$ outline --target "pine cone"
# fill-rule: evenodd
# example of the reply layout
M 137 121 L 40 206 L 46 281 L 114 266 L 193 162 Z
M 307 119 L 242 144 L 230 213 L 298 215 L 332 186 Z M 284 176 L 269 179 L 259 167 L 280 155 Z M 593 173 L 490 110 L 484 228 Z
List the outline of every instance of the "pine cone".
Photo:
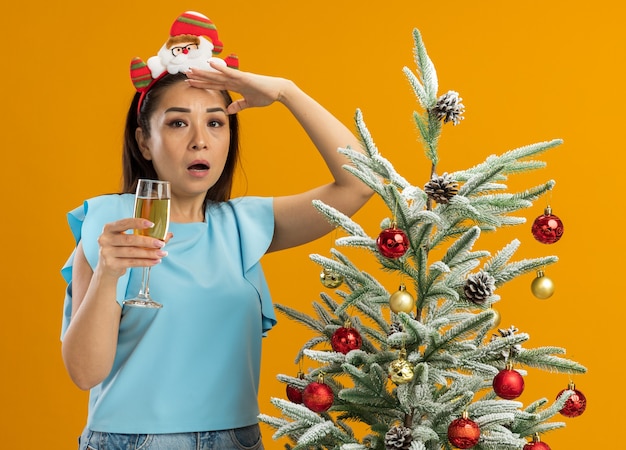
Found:
M 458 193 L 458 182 L 452 179 L 452 177 L 446 173 L 441 176 L 433 175 L 430 181 L 425 184 L 424 190 L 428 197 L 440 204 L 443 203 L 448 203 L 450 199 Z
M 469 276 L 464 286 L 464 293 L 467 299 L 477 304 L 481 304 L 492 295 L 495 290 L 495 279 L 488 273 L 481 271 L 477 273 Z
M 500 356 L 506 361 L 516 358 L 520 354 L 522 350 L 522 346 L 520 344 L 516 344 L 505 348 L 500 352 Z M 515 326 L 511 326 L 507 329 L 498 329 L 499 336 L 494 334 L 491 339 L 492 342 L 501 337 L 503 338 L 515 335 L 518 330 Z
M 410 448 L 412 440 L 413 440 L 411 428 L 400 426 L 394 426 L 386 433 L 385 438 L 385 448 L 388 450 L 407 450 Z
M 398 322 L 393 322 L 390 326 L 388 334 L 388 336 L 395 333 L 404 331 L 403 328 L 402 324 Z
M 460 103 L 462 99 L 456 91 L 448 91 L 447 93 L 439 97 L 435 106 L 431 108 L 430 113 L 435 115 L 439 120 L 443 119 L 444 123 L 452 121 L 455 126 L 463 119 L 462 115 L 465 110 L 464 104 Z
M 515 335 L 519 330 L 515 326 L 511 325 L 508 329 L 498 329 L 498 333 L 499 333 L 501 337 L 507 337 Z M 493 335 L 496 336 L 497 338 L 497 335 Z

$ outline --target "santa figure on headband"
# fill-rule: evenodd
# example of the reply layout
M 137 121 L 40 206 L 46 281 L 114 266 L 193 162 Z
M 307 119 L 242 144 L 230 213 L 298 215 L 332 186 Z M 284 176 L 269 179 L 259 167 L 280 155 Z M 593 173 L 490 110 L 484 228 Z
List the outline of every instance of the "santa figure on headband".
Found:
M 209 18 L 197 12 L 187 11 L 178 17 L 171 27 L 170 37 L 157 54 L 146 61 L 154 80 L 166 71 L 172 74 L 187 71 L 190 67 L 211 70 L 209 63 L 212 62 L 225 66 L 227 65 L 223 59 L 214 56 L 222 52 L 222 44 L 219 39 L 216 27 Z
M 239 69 L 239 59 L 234 53 L 223 59 L 215 56 L 222 52 L 223 46 L 218 37 L 217 29 L 211 20 L 202 14 L 192 11 L 187 11 L 179 16 L 171 27 L 169 38 L 156 55 L 151 57 L 145 63 L 140 57 L 136 57 L 131 60 L 130 69 L 131 79 L 137 91 L 144 93 L 148 91 L 154 82 L 167 73 L 174 74 L 188 71 L 191 67 L 208 70 L 214 70 L 210 65 L 211 62 L 237 69 Z

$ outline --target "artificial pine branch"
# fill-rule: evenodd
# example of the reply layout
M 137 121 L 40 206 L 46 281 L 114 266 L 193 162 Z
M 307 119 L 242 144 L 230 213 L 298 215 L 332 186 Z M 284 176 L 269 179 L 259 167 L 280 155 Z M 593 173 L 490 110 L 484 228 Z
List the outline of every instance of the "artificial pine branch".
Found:
M 342 213 L 318 200 L 313 200 L 313 206 L 316 207 L 327 219 L 327 220 L 337 226 L 341 226 L 350 236 L 355 236 L 366 237 L 367 235 L 363 229 L 358 224 Z
M 549 257 L 544 257 L 532 259 L 526 259 L 508 264 L 503 268 L 492 274 L 496 280 L 496 286 L 499 286 L 521 275 L 555 263 L 559 260 L 556 256 L 547 256 Z
M 586 368 L 580 364 L 570 360 L 550 355 L 541 354 L 541 353 L 530 350 L 523 350 L 520 354 L 515 357 L 515 361 L 526 365 L 532 367 L 564 373 L 574 374 L 576 373 L 581 374 L 586 372 Z
M 544 167 L 546 163 L 540 162 L 535 162 L 529 167 L 520 162 L 519 160 L 542 153 L 563 143 L 562 139 L 556 139 L 549 141 L 541 142 L 517 148 L 506 152 L 500 155 L 492 155 L 487 157 L 485 161 L 470 168 L 449 174 L 458 181 L 468 181 L 473 174 L 484 172 L 493 167 L 502 167 L 500 179 L 506 179 L 505 175 L 519 173 L 521 167 L 531 169 Z
M 537 186 L 520 193 L 514 194 L 514 196 L 530 201 L 534 201 L 549 191 L 552 190 L 556 183 L 552 179 L 550 181 L 542 185 Z
M 278 311 L 284 313 L 293 320 L 297 321 L 305 325 L 314 331 L 319 333 L 323 333 L 324 328 L 325 324 L 321 324 L 311 317 L 295 309 L 285 306 L 286 305 L 277 304 L 275 306 Z
M 487 170 L 473 173 L 461 187 L 458 192 L 459 196 L 469 197 L 473 195 L 478 195 L 483 193 L 481 189 L 484 185 L 488 184 L 498 177 L 498 175 L 504 171 L 505 166 L 501 165 L 492 166 Z

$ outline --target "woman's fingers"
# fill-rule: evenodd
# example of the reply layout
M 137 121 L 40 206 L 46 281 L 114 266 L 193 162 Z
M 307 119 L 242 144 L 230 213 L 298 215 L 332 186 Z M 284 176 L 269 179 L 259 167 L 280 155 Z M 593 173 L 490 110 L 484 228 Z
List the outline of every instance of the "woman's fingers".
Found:
M 216 90 L 227 90 L 240 94 L 243 98 L 234 105 L 228 109 L 228 113 L 235 113 L 250 107 L 259 107 L 268 106 L 280 98 L 281 91 L 285 86 L 287 80 L 279 78 L 261 75 L 248 72 L 244 72 L 226 67 L 215 66 L 215 71 L 209 70 L 191 69 L 186 73 L 188 78 L 187 81 L 192 87 Z
M 152 223 L 144 219 L 129 218 L 106 224 L 98 240 L 100 251 L 99 264 L 115 273 L 120 273 L 128 268 L 135 267 L 152 266 L 160 263 L 162 258 L 168 254 L 163 249 L 165 242 L 152 237 L 129 232 L 133 230 L 146 230 L 152 227 Z M 172 237 L 171 232 L 166 239 L 168 240 Z
M 230 114 L 235 114 L 239 112 L 248 107 L 248 105 L 246 99 L 238 99 L 240 100 L 233 101 L 227 108 L 227 113 Z
M 192 68 L 186 72 L 188 82 L 193 86 L 196 87 L 215 90 L 232 90 L 232 86 L 228 86 L 229 75 L 218 71 L 195 69 Z
M 126 218 L 105 224 L 103 229 L 103 233 L 124 233 L 130 230 L 139 229 L 139 230 L 152 228 L 153 224 L 149 221 L 141 218 Z

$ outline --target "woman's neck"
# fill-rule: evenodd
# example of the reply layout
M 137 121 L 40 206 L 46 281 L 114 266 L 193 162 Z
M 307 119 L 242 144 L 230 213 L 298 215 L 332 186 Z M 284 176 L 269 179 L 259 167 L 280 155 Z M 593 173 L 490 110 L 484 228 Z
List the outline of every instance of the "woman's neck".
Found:
M 204 222 L 205 218 L 204 205 L 204 201 L 183 201 L 172 199 L 170 207 L 170 222 L 183 223 Z

